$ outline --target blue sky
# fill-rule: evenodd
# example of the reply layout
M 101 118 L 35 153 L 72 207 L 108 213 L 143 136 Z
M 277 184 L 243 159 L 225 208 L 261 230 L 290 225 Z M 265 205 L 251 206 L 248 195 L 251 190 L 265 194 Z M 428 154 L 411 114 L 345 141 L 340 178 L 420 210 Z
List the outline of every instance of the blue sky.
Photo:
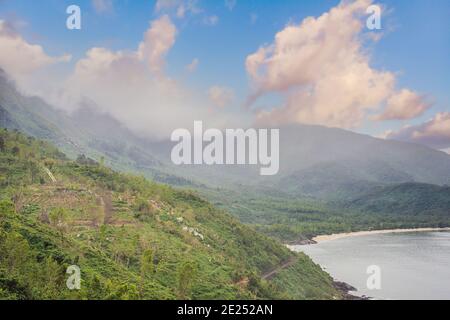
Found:
M 186 13 L 183 18 L 176 17 L 177 4 L 157 11 L 155 1 L 111 0 L 109 9 L 99 12 L 90 0 L 2 0 L 0 4 L 0 18 L 12 22 L 26 41 L 41 45 L 49 56 L 72 55 L 72 61 L 60 67 L 68 73 L 92 47 L 105 47 L 112 51 L 125 50 L 136 50 L 151 22 L 167 13 L 177 29 L 176 41 L 167 54 L 165 67 L 167 76 L 185 82 L 192 90 L 204 91 L 214 84 L 231 88 L 235 94 L 235 109 L 240 108 L 250 93 L 252 85 L 245 65 L 247 57 L 256 52 L 261 46 L 273 44 L 275 35 L 291 23 L 297 25 L 309 16 L 318 17 L 341 2 L 333 0 L 285 0 L 281 1 L 261 0 L 237 0 L 232 8 L 223 0 L 200 0 L 195 3 L 196 12 Z M 406 124 L 419 126 L 437 113 L 450 111 L 450 0 L 427 0 L 397 0 L 380 2 L 386 9 L 382 14 L 383 37 L 378 41 L 365 45 L 363 49 L 370 52 L 370 65 L 377 70 L 386 70 L 396 75 L 396 85 L 427 96 L 433 102 L 433 106 L 419 116 L 405 120 L 393 120 L 378 122 L 364 121 L 364 125 L 351 129 L 375 135 L 389 129 L 398 130 Z M 65 29 L 66 7 L 72 4 L 79 5 L 82 11 L 82 30 L 73 31 Z M 283 99 L 282 93 L 273 91 L 259 99 L 253 107 L 280 104 Z M 199 62 L 195 73 L 187 74 L 184 67 L 197 58 Z M 216 17 L 215 23 L 209 23 L 211 17 Z

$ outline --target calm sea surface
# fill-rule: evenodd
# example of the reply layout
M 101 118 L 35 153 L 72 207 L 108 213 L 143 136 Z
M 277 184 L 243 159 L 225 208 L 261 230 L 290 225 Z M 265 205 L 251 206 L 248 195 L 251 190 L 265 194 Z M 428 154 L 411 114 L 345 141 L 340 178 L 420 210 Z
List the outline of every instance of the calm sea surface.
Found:
M 294 250 L 306 252 L 315 262 L 319 264 L 337 280 L 346 282 L 358 289 L 357 294 L 380 299 L 450 299 L 450 232 L 415 232 L 411 233 L 376 234 L 363 236 L 343 238 L 314 245 L 296 246 Z M 367 271 L 368 266 L 378 266 L 381 273 L 381 290 L 371 290 L 367 288 L 367 281 L 370 275 Z

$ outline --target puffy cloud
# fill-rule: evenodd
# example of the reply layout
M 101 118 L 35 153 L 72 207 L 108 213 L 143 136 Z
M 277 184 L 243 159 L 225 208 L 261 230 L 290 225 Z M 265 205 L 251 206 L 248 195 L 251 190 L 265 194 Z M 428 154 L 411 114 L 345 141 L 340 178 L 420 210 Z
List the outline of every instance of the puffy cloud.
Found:
M 372 0 L 358 0 L 356 1 L 344 1 L 319 17 L 308 17 L 299 25 L 289 25 L 276 34 L 274 43 L 260 48 L 246 58 L 246 68 L 255 88 L 255 94 L 249 98 L 249 104 L 268 92 L 281 92 L 285 98 L 284 104 L 270 111 L 257 111 L 257 118 L 260 123 L 276 125 L 294 122 L 316 124 L 346 128 L 354 128 L 360 125 L 368 113 L 375 111 L 390 97 L 395 94 L 396 79 L 392 72 L 377 70 L 370 65 L 370 56 L 363 47 L 365 39 L 370 38 L 362 35 L 365 24 L 366 11 Z
M 79 102 L 86 98 L 95 102 L 99 109 L 112 115 L 137 133 L 148 138 L 161 139 L 167 139 L 173 130 L 180 127 L 190 128 L 195 120 L 202 120 L 209 126 L 220 128 L 237 117 L 229 111 L 218 116 L 211 114 L 210 106 L 203 94 L 196 94 L 178 82 L 168 77 L 164 72 L 165 56 L 175 42 L 176 29 L 167 16 L 163 16 L 151 23 L 150 28 L 145 33 L 143 40 L 135 51 L 114 51 L 104 48 L 92 48 L 87 52 L 85 57 L 77 62 L 74 73 L 64 86 L 64 95 L 55 95 L 52 101 L 73 109 L 78 108 Z
M 92 3 L 94 8 L 97 13 L 108 13 L 113 11 L 113 1 L 111 0 L 92 0 Z
M 137 44 L 135 50 L 114 51 L 106 48 L 95 47 L 88 50 L 83 58 L 77 61 L 73 71 L 67 70 L 61 72 L 45 67 L 60 61 L 67 60 L 67 57 L 54 58 L 47 55 L 41 46 L 29 44 L 9 25 L 1 21 L 0 26 L 0 66 L 13 75 L 27 74 L 38 69 L 43 69 L 39 72 L 34 72 L 26 87 L 19 83 L 21 89 L 28 93 L 40 96 L 56 107 L 71 111 L 75 110 L 89 101 L 89 105 L 109 114 L 138 134 L 149 139 L 167 139 L 175 128 L 191 128 L 194 120 L 202 120 L 208 126 L 218 128 L 230 127 L 231 122 L 233 126 L 244 127 L 248 126 L 250 114 L 243 115 L 235 110 L 217 110 L 212 112 L 209 101 L 205 97 L 204 92 L 196 92 L 171 78 L 164 72 L 167 54 L 175 43 L 177 31 L 175 26 L 166 14 L 151 22 L 141 42 Z M 199 60 L 194 60 L 190 67 L 192 71 Z
M 142 64 L 146 65 L 153 75 L 158 76 L 163 76 L 166 55 L 175 42 L 177 30 L 175 26 L 166 14 L 158 19 L 151 22 L 150 28 L 145 32 L 143 41 L 139 45 L 137 51 L 125 52 L 122 51 L 114 52 L 104 48 L 93 48 L 88 51 L 85 58 L 77 62 L 75 70 L 75 76 L 87 79 L 92 76 L 96 77 L 100 75 L 109 74 L 113 79 L 117 76 L 121 76 L 125 79 L 134 82 L 134 79 L 146 76 L 145 68 L 142 68 Z
M 214 105 L 222 108 L 228 105 L 233 101 L 235 96 L 234 92 L 231 88 L 218 86 L 212 86 L 208 91 L 208 95 L 210 100 Z
M 385 138 L 424 144 L 437 149 L 445 149 L 450 148 L 450 112 L 442 112 L 437 114 L 431 119 L 425 123 L 414 126 L 407 126 L 397 131 L 390 131 L 385 134 Z
M 375 117 L 375 120 L 403 120 L 412 119 L 417 117 L 421 115 L 430 108 L 432 104 L 426 101 L 425 97 L 418 95 L 418 94 L 407 89 L 404 89 L 390 97 L 387 101 L 386 107 L 383 113 Z
M 199 64 L 199 61 L 196 57 L 191 63 L 186 66 L 186 70 L 191 73 L 195 72 Z
M 72 108 L 77 108 L 80 97 L 87 97 L 93 100 L 103 111 L 107 111 L 130 127 L 141 133 L 151 133 L 156 135 L 165 132 L 164 127 L 176 122 L 174 114 L 186 116 L 182 103 L 189 101 L 188 94 L 174 81 L 164 75 L 165 56 L 175 42 L 176 29 L 167 16 L 163 16 L 151 23 L 136 51 L 119 51 L 115 52 L 105 48 L 92 48 L 86 53 L 86 57 L 77 62 L 73 76 L 69 80 L 66 87 L 72 89 L 68 93 L 73 103 Z
M 58 57 L 49 56 L 40 45 L 32 44 L 28 42 L 21 36 L 17 32 L 9 23 L 3 20 L 0 20 L 0 67 L 12 76 L 19 81 L 28 76 L 35 71 L 44 67 L 60 62 L 65 62 L 70 61 L 71 57 L 70 55 L 65 55 Z
M 141 59 L 146 59 L 151 70 L 153 73 L 157 74 L 161 73 L 165 63 L 165 57 L 170 48 L 174 45 L 177 32 L 176 26 L 171 21 L 167 15 L 165 15 L 160 18 L 152 22 L 150 28 L 146 33 L 139 47 L 138 54 Z

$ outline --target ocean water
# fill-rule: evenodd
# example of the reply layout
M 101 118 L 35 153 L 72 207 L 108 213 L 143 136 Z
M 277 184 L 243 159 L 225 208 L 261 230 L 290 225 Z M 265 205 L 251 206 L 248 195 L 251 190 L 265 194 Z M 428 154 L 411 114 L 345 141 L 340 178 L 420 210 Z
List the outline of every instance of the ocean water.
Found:
M 450 232 L 422 232 L 379 234 L 344 238 L 320 243 L 315 245 L 295 246 L 294 250 L 304 252 L 337 280 L 348 283 L 357 289 L 356 295 L 363 295 L 377 299 L 399 299 L 403 300 L 434 299 L 450 299 Z M 376 288 L 378 283 L 381 288 Z M 369 286 L 367 284 L 370 277 Z

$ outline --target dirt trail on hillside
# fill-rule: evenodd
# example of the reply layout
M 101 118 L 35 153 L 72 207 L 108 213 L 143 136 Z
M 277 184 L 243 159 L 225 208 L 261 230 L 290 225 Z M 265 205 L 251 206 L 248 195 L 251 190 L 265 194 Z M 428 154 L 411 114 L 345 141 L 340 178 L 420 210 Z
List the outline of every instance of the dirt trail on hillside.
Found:
M 100 196 L 100 202 L 103 209 L 103 215 L 104 219 L 103 224 L 107 225 L 111 224 L 113 215 L 112 197 L 110 193 L 106 193 Z
M 298 261 L 298 257 L 294 256 L 287 261 L 273 269 L 261 275 L 261 280 L 269 280 L 275 276 L 277 274 L 283 270 L 293 265 Z M 245 277 L 238 281 L 233 284 L 243 287 L 247 286 L 249 282 L 249 278 Z
M 287 268 L 288 268 L 296 263 L 298 259 L 296 256 L 293 256 L 286 262 L 281 265 L 277 266 L 276 268 L 266 273 L 261 276 L 261 279 L 266 280 L 268 280 L 272 278 L 277 274 L 283 270 Z

